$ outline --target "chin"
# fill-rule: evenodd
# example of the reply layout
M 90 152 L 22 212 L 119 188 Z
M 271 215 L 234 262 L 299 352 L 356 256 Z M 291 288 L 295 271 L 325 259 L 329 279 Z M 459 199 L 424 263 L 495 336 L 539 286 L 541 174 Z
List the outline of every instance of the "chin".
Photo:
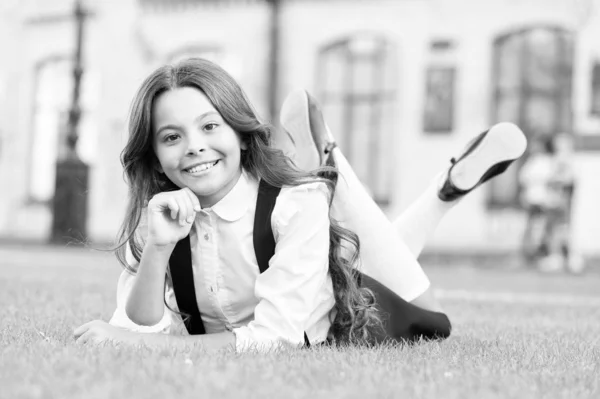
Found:
M 212 185 L 190 185 L 188 186 L 193 193 L 199 197 L 205 197 L 213 195 L 215 192 L 214 186 L 213 188 Z

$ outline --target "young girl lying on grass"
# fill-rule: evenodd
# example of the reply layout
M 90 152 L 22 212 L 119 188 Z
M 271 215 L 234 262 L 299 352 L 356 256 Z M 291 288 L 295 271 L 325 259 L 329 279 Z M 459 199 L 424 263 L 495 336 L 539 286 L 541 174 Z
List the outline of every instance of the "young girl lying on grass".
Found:
M 131 192 L 128 209 L 121 231 L 121 246 L 116 254 L 125 268 L 118 283 L 117 308 L 110 322 L 92 321 L 74 330 L 76 340 L 85 343 L 116 342 L 161 347 L 199 346 L 210 351 L 233 346 L 237 352 L 325 344 L 360 344 L 446 338 L 452 326 L 433 296 L 429 280 L 416 260 L 426 241 L 447 211 L 471 190 L 501 172 L 525 152 L 526 140 L 519 128 L 504 122 L 477 136 L 455 160 L 436 178 L 427 191 L 396 221 L 390 223 L 364 189 L 332 137 L 314 100 L 305 91 L 293 92 L 282 107 L 282 124 L 296 146 L 289 156 L 269 145 L 273 135 L 285 134 L 260 121 L 237 82 L 217 65 L 201 59 L 189 59 L 176 65 L 160 67 L 145 80 L 134 99 L 129 126 L 130 137 L 121 157 Z

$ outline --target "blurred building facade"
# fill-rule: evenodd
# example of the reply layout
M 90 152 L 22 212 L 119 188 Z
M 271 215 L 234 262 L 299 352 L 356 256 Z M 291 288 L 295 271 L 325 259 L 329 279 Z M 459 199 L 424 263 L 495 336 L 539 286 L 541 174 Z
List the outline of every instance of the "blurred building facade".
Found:
M 328 122 L 358 174 L 391 218 L 408 207 L 471 136 L 500 120 L 517 122 L 529 136 L 573 132 L 577 145 L 578 186 L 574 206 L 574 245 L 584 253 L 600 255 L 600 180 L 597 176 L 600 166 L 600 0 L 280 0 L 170 0 L 85 0 L 86 18 L 79 155 L 90 167 L 88 234 L 93 241 L 112 241 L 123 217 L 127 193 L 118 159 L 127 137 L 127 116 L 132 95 L 145 76 L 156 67 L 194 54 L 219 62 L 241 83 L 261 115 L 268 120 L 290 90 L 304 86 L 322 102 Z M 6 0 L 0 7 L 0 237 L 42 241 L 49 240 L 56 161 L 64 147 L 64 131 L 72 89 L 71 64 L 75 44 L 73 0 Z M 504 251 L 518 248 L 525 220 L 518 204 L 517 164 L 502 178 L 473 193 L 452 211 L 436 233 L 430 248 L 461 251 Z

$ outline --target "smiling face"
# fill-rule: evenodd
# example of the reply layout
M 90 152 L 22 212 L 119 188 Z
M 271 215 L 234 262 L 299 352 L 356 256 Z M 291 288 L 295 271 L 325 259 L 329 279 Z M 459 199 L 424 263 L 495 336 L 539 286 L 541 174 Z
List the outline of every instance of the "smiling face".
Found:
M 223 198 L 236 184 L 241 174 L 241 150 L 246 148 L 239 136 L 224 120 L 206 96 L 197 88 L 183 87 L 167 91 L 158 96 L 154 102 L 152 112 L 153 138 L 153 147 L 159 162 L 158 169 L 180 188 L 188 187 L 198 196 L 202 207 L 211 207 Z

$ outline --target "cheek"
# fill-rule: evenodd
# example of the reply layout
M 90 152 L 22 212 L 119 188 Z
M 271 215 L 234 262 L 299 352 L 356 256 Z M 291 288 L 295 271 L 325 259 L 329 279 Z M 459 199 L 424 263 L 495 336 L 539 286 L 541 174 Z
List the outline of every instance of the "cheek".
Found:
M 164 170 L 167 170 L 178 166 L 180 157 L 178 153 L 174 147 L 169 148 L 159 147 L 155 151 L 157 162 L 160 167 Z

